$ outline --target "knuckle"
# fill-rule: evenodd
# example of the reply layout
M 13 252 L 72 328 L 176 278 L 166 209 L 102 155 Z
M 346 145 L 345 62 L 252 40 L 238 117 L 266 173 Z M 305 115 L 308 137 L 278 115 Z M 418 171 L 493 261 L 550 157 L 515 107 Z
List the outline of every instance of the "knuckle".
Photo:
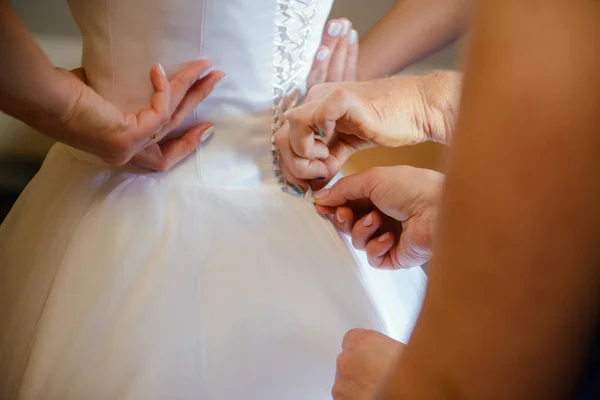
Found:
M 112 166 L 119 167 L 123 166 L 129 162 L 131 160 L 127 157 L 123 156 L 113 156 L 115 157 L 105 158 L 104 157 L 104 161 L 108 163 L 108 164 Z
M 337 101 L 341 101 L 348 97 L 349 96 L 349 92 L 344 88 L 340 87 L 335 89 L 332 91 L 332 98 L 336 100 Z
M 333 386 L 331 392 L 332 398 L 335 400 L 342 400 L 344 395 L 345 395 L 344 391 L 344 387 L 340 382 L 336 381 Z
M 360 328 L 356 328 L 350 330 L 344 335 L 343 342 L 344 347 L 353 347 L 364 341 L 370 335 L 370 331 Z
M 306 179 L 307 177 L 307 160 L 300 158 L 296 158 L 293 160 L 294 161 L 290 160 L 286 164 L 290 170 L 290 173 L 294 175 L 297 178 L 302 179 Z
M 415 249 L 421 256 L 425 256 L 429 254 L 432 247 L 432 239 L 429 224 L 425 223 L 420 223 L 415 226 L 411 241 Z
M 156 171 L 160 172 L 164 172 L 168 171 L 170 167 L 168 163 L 164 160 L 162 160 L 156 164 L 154 168 Z
M 300 114 L 297 110 L 293 109 L 288 111 L 284 114 L 285 116 L 286 121 L 290 124 L 298 124 L 302 122 L 302 118 Z
M 348 364 L 348 357 L 346 353 L 347 352 L 342 351 L 336 358 L 336 367 L 338 371 L 338 372 L 342 372 Z

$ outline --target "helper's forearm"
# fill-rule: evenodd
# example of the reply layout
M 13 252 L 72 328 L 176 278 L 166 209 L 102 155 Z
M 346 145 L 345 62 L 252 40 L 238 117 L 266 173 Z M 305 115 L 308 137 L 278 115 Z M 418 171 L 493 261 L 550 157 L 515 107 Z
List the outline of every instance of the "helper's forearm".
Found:
M 408 346 L 380 399 L 570 399 L 598 319 L 600 210 L 597 203 L 600 192 L 600 139 L 598 134 L 600 99 L 600 66 L 594 38 L 600 37 L 600 16 L 597 3 L 588 1 L 545 2 L 542 8 L 537 0 L 480 0 L 475 13 L 458 130 L 447 175 L 445 197 L 424 306 Z
M 360 43 L 360 56 L 358 70 L 358 79 L 365 80 L 380 78 L 397 72 L 414 62 L 457 39 L 461 34 L 468 18 L 470 0 L 398 0 L 397 4 L 374 26 L 365 34 Z
M 402 119 L 406 119 L 406 96 L 413 97 L 411 104 L 415 107 L 413 117 L 419 131 L 423 133 L 426 139 L 447 145 L 451 144 L 458 116 L 462 86 L 462 73 L 450 71 L 442 71 L 425 75 L 413 76 L 406 76 L 400 75 L 383 79 L 379 81 L 384 84 L 389 95 L 385 99 L 385 107 L 391 107 L 384 112 L 387 119 L 396 116 Z M 416 90 L 412 90 L 416 84 Z
M 38 129 L 44 130 L 45 126 L 56 124 L 64 117 L 64 113 L 70 109 L 69 105 L 72 100 L 69 89 L 61 78 L 62 74 L 57 71 L 32 37 L 13 9 L 8 0 L 0 0 L 0 66 L 0 111 L 15 117 Z

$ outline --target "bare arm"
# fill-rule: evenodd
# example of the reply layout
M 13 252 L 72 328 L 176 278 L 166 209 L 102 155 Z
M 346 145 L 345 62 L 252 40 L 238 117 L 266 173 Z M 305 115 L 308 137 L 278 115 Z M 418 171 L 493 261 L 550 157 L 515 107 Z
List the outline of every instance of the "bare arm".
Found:
M 599 309 L 600 173 L 600 57 L 600 4 L 595 1 L 480 0 L 477 5 L 466 72 L 464 94 L 455 145 L 447 177 L 447 185 L 436 252 L 430 271 L 429 288 L 421 315 L 405 353 L 379 399 L 414 398 L 510 399 L 567 398 L 580 372 Z
M 460 35 L 466 23 L 469 10 L 469 0 L 398 0 L 395 6 L 360 40 L 360 55 L 358 69 L 358 79 L 365 80 L 379 78 L 396 72 L 425 56 L 457 39 Z
M 66 87 L 60 73 L 54 68 L 49 60 L 36 43 L 12 8 L 8 0 L 0 0 L 0 54 L 2 54 L 0 65 L 0 111 L 22 120 L 38 129 L 48 131 L 48 125 L 60 125 L 62 119 L 66 117 L 66 112 L 72 108 L 74 100 L 68 86 Z
M 215 84 L 225 76 L 221 71 L 213 71 L 203 76 L 211 63 L 205 60 L 190 62 L 170 81 L 161 65 L 155 65 L 150 72 L 149 80 L 155 91 L 149 103 L 137 113 L 124 113 L 85 84 L 85 75 L 81 69 L 78 74 L 55 68 L 33 39 L 12 8 L 8 0 L 0 0 L 0 110 L 24 122 L 52 138 L 95 155 L 111 164 L 122 165 L 130 161 L 139 166 L 156 170 L 167 170 L 195 151 L 205 133 L 209 132 L 210 124 L 202 123 L 193 127 L 178 138 L 167 137 L 213 89 Z

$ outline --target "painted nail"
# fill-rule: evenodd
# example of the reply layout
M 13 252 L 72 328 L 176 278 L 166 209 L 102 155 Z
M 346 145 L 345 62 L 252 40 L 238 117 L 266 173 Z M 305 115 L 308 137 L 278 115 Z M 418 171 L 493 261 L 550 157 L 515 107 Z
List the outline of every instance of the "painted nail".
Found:
M 325 198 L 330 194 L 330 190 L 329 189 L 325 189 L 315 193 L 314 196 L 313 196 L 315 200 L 321 200 Z
M 352 32 L 350 34 L 349 40 L 349 44 L 355 44 L 358 40 L 358 34 L 356 30 L 352 30 Z
M 382 235 L 378 238 L 378 242 L 384 242 L 389 239 L 390 235 L 390 233 L 388 232 Z
M 162 65 L 159 62 L 158 66 L 160 71 L 162 75 L 166 78 L 166 73 Z
M 322 129 L 318 127 L 318 134 L 321 138 L 325 138 L 326 135 L 325 134 Z
M 292 189 L 297 192 L 297 193 L 301 195 L 305 194 L 305 192 L 303 188 L 297 185 L 293 184 L 291 184 Z
M 366 227 L 369 227 L 373 225 L 373 218 L 372 213 L 369 213 L 365 218 L 363 221 L 363 225 Z
M 346 36 L 348 33 L 350 29 L 350 22 L 348 20 L 344 20 L 343 24 L 342 35 L 342 36 Z
M 336 220 L 341 224 L 342 224 L 346 221 L 345 220 L 341 215 L 339 211 L 336 214 Z
M 209 139 L 213 136 L 215 131 L 214 126 L 212 126 L 206 130 L 202 135 L 200 141 L 201 143 L 204 142 Z
M 323 177 L 319 177 L 314 179 L 316 181 L 323 181 L 327 178 Z
M 336 37 L 341 33 L 343 28 L 341 24 L 337 22 L 332 22 L 334 23 L 331 23 L 328 29 L 328 35 L 332 37 Z
M 330 52 L 331 51 L 327 48 L 322 48 L 324 49 L 319 50 L 316 55 L 316 59 L 319 61 L 324 61 L 329 56 Z

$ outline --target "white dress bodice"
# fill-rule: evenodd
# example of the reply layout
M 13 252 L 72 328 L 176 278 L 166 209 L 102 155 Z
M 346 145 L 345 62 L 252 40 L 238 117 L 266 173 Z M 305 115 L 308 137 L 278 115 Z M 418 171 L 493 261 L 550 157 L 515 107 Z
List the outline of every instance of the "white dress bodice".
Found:
M 278 124 L 278 116 L 301 98 L 313 56 L 319 44 L 321 32 L 332 4 L 330 0 L 68 0 L 83 37 L 83 64 L 89 85 L 101 95 L 125 111 L 136 111 L 149 102 L 153 90 L 147 73 L 154 64 L 161 63 L 170 77 L 174 76 L 184 64 L 197 59 L 211 60 L 213 67 L 225 71 L 227 77 L 206 100 L 202 102 L 175 133 L 179 133 L 200 122 L 214 123 L 216 135 L 186 167 L 207 186 L 251 187 L 259 184 L 282 184 L 270 138 Z

